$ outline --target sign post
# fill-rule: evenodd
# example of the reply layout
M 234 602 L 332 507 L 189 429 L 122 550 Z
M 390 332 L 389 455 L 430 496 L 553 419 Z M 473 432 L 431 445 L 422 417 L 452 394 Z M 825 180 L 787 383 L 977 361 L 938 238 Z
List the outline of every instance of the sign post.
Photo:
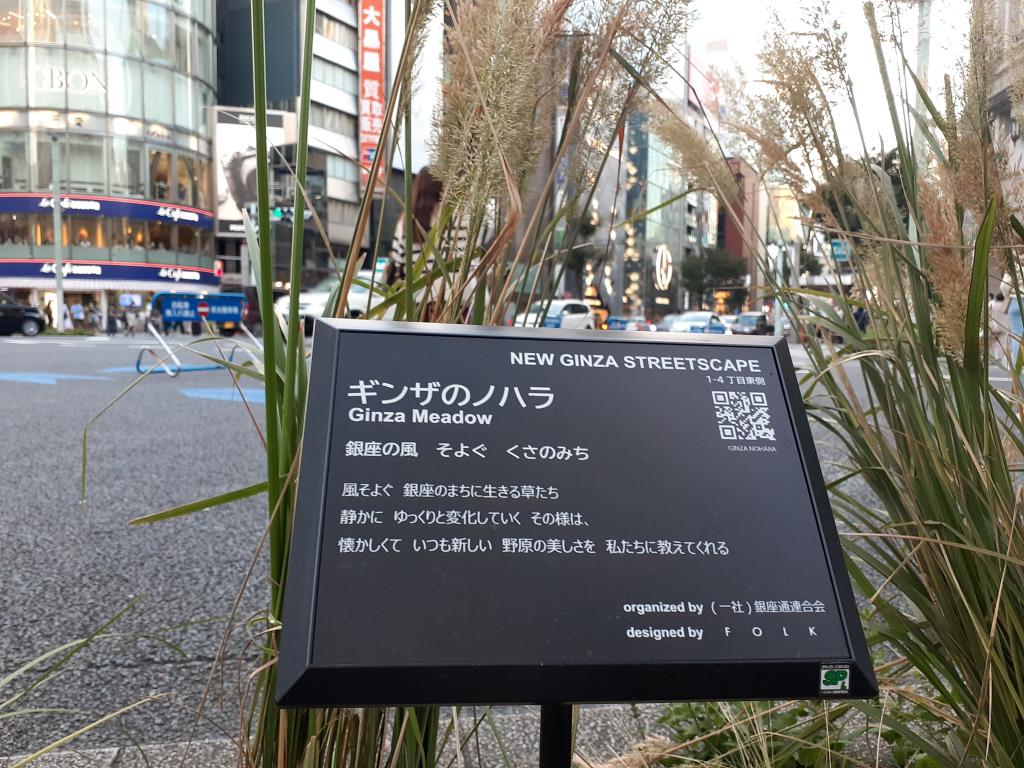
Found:
M 572 703 L 872 697 L 878 691 L 787 345 L 773 338 L 550 330 L 330 320 L 317 321 L 276 694 L 281 706 L 341 706 L 541 703 L 541 766 L 568 766 Z
M 572 761 L 572 706 L 565 704 L 542 704 L 541 709 L 539 761 L 539 768 L 570 768 Z

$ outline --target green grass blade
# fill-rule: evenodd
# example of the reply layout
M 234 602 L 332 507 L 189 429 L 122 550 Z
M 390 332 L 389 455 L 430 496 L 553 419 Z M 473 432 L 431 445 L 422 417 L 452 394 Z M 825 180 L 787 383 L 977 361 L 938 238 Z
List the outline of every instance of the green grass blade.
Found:
M 0 680 L 0 692 L 19 678 L 44 664 L 51 659 L 66 653 L 69 657 L 80 650 L 90 641 L 86 637 L 53 648 L 24 663 Z M 0 709 L 4 708 L 10 701 L 0 702 Z
M 301 286 L 304 240 L 303 214 L 305 201 L 303 192 L 306 185 L 310 102 L 311 72 L 313 55 L 312 45 L 303 45 L 298 129 L 295 170 L 296 190 L 293 205 L 294 209 L 289 277 L 289 302 L 287 322 L 287 339 L 285 351 L 284 396 L 282 411 L 282 443 L 285 454 L 291 454 L 296 448 L 300 435 L 296 429 L 296 410 L 303 407 L 304 403 L 298 402 L 295 372 L 297 366 L 304 363 L 302 352 L 304 341 L 304 323 L 299 316 L 299 294 Z M 311 2 L 306 4 L 303 41 L 313 40 L 316 12 L 315 3 Z
M 987 305 L 988 266 L 998 198 L 994 195 L 989 203 L 976 240 L 965 324 L 964 348 L 963 355 L 964 367 L 976 389 L 981 384 L 983 372 L 982 367 L 986 365 L 980 353 L 980 332 L 983 328 L 982 317 Z
M 133 389 L 150 375 L 148 371 L 140 375 L 125 387 L 97 413 L 89 420 L 83 429 L 81 447 L 80 503 L 84 503 L 86 495 L 87 469 L 87 443 L 89 431 L 103 414 L 109 410 Z M 157 365 L 171 359 L 169 355 L 161 359 Z
M 63 708 L 41 707 L 21 709 L 0 713 L 0 721 L 32 715 L 41 714 L 77 714 L 79 710 Z
M 226 493 L 171 508 L 155 513 L 136 518 L 129 521 L 129 525 L 140 525 L 163 521 L 205 510 L 242 499 L 251 497 L 267 491 L 269 486 L 265 480 L 255 484 Z
M 926 117 L 916 109 L 910 108 L 911 113 L 915 121 L 919 126 L 921 134 L 925 139 L 932 151 L 935 157 L 945 166 L 950 166 L 951 164 L 943 148 L 931 130 L 931 126 L 927 121 Z
M 268 515 L 273 513 L 273 508 L 280 494 L 280 464 L 279 447 L 280 425 L 278 421 L 279 401 L 279 379 L 277 375 L 279 333 L 277 323 L 272 321 L 275 316 L 272 288 L 273 280 L 273 258 L 271 244 L 269 172 L 269 160 L 267 134 L 266 47 L 263 0 L 250 0 L 252 50 L 253 96 L 255 113 L 257 189 L 258 243 L 259 260 L 258 265 L 259 282 L 263 284 L 259 294 L 260 310 L 264 328 L 265 394 L 265 431 L 267 462 Z
M 948 126 L 944 116 L 935 104 L 928 91 L 909 62 L 903 58 L 904 70 L 910 77 L 915 87 L 918 96 L 921 100 L 934 124 L 945 136 L 948 132 Z
M 11 768 L 23 768 L 38 759 L 74 741 L 93 730 L 106 723 L 149 702 L 160 700 L 165 695 L 156 695 L 145 698 L 106 715 L 79 729 L 55 741 L 31 754 L 14 764 Z
M 60 646 L 30 660 L 0 680 L 0 692 L 24 675 L 52 659 L 57 659 L 51 666 L 47 667 L 31 684 L 0 703 L 0 710 L 7 708 L 41 686 L 63 668 L 80 652 L 96 640 L 104 636 L 107 630 L 135 606 L 138 600 L 133 600 L 87 636 Z

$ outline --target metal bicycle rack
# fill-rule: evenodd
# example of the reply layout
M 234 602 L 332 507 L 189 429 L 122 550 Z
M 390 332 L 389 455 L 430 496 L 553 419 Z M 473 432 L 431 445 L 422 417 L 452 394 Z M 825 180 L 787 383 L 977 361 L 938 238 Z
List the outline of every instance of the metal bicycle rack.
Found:
M 148 347 L 140 349 L 135 365 L 136 371 L 141 374 L 148 373 L 165 373 L 171 377 L 176 377 L 179 373 L 212 370 L 217 370 L 223 367 L 217 364 L 186 365 L 181 363 L 174 350 L 169 346 L 156 328 L 151 323 L 147 323 L 147 328 L 166 353 L 165 357 L 161 358 L 156 351 Z M 143 358 L 147 353 L 158 360 L 151 368 L 144 369 L 142 365 Z M 230 350 L 226 359 L 229 363 L 234 361 L 234 355 L 239 347 L 236 343 Z M 173 366 L 169 366 L 166 361 L 168 357 L 173 362 Z
M 224 321 L 233 322 L 256 347 L 262 350 L 262 344 L 240 320 L 247 298 L 242 294 L 194 294 L 161 292 L 153 296 L 154 307 L 159 307 L 164 326 L 171 321 L 177 322 L 206 320 L 208 315 L 219 322 Z M 162 358 L 157 351 L 148 347 L 140 350 L 134 367 L 139 374 L 154 373 L 164 373 L 173 378 L 183 372 L 217 370 L 223 366 L 215 363 L 184 365 L 151 320 L 147 324 L 147 330 L 160 346 L 165 354 Z M 150 368 L 143 368 L 143 358 L 147 353 L 157 360 Z M 235 343 L 225 361 L 233 364 L 235 353 L 241 346 Z M 255 363 L 259 358 L 247 347 L 242 348 Z

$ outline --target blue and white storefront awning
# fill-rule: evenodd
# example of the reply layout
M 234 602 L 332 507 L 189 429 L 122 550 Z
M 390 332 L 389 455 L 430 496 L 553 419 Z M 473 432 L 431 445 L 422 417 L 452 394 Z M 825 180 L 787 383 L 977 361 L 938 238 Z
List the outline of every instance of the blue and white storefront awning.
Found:
M 152 291 L 184 289 L 216 289 L 220 283 L 220 277 L 214 269 L 199 267 L 158 264 L 70 260 L 62 261 L 63 289 L 71 291 L 121 290 L 126 291 Z M 24 288 L 55 289 L 55 261 L 38 259 L 0 259 L 0 288 Z
M 214 217 L 211 212 L 191 207 L 166 203 L 106 196 L 71 194 L 62 194 L 60 198 L 62 212 L 69 214 L 110 217 L 125 217 L 145 221 L 161 222 L 171 224 L 179 223 L 209 230 L 214 229 Z M 0 193 L 0 213 L 51 213 L 55 205 L 53 195 L 45 193 Z

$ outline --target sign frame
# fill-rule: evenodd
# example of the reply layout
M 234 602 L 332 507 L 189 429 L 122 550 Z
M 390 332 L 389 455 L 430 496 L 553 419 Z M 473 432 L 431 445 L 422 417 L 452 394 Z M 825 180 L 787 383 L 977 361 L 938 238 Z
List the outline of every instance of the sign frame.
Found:
M 497 327 L 335 319 L 321 319 L 316 322 L 298 492 L 284 604 L 284 627 L 278 664 L 276 700 L 281 707 L 310 706 L 318 707 L 416 705 L 538 704 L 781 699 L 872 698 L 879 694 L 857 607 L 787 343 L 782 338 L 714 336 L 684 334 Z M 779 661 L 765 660 L 574 664 L 400 666 L 384 665 L 371 667 L 313 666 L 314 625 L 334 414 L 334 397 L 345 334 L 408 334 L 467 338 L 520 339 L 667 345 L 672 344 L 771 348 L 805 480 L 850 656 Z M 849 689 L 840 692 L 821 683 L 826 671 L 849 668 Z

